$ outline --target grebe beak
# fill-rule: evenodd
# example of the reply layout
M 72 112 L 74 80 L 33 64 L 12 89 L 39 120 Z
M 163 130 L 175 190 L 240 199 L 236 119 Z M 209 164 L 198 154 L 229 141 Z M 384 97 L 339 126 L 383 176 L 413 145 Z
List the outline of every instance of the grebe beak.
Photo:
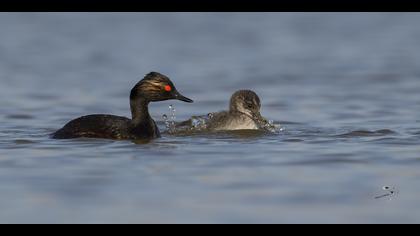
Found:
M 186 97 L 182 95 L 178 92 L 175 92 L 174 97 L 175 99 L 189 103 L 193 103 L 193 100 Z

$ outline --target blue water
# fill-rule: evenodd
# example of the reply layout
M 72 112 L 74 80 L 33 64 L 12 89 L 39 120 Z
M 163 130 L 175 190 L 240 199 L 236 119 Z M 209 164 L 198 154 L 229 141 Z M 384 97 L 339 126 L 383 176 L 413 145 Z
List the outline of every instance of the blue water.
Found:
M 0 13 L 0 223 L 420 223 L 420 94 L 420 14 L 412 13 Z M 48 135 L 72 119 L 82 115 L 100 113 L 129 116 L 128 94 L 133 85 L 150 71 L 158 71 L 169 76 L 184 95 L 195 100 L 193 104 L 171 101 L 151 104 L 151 113 L 162 131 L 166 129 L 161 115 L 169 114 L 168 105 L 176 106 L 176 121 L 225 109 L 231 94 L 238 89 L 252 89 L 261 97 L 263 116 L 282 125 L 284 130 L 278 134 L 253 135 L 237 134 L 166 135 L 145 145 L 126 141 L 98 140 L 51 140 Z M 388 186 L 398 190 L 390 196 L 374 198 L 388 193 L 383 186 Z

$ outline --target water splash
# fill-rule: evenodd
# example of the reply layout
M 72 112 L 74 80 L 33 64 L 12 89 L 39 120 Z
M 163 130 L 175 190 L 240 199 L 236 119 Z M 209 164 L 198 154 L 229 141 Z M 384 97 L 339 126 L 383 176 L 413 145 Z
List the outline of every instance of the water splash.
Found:
M 167 115 L 165 113 L 164 115 L 163 113 L 162 118 L 165 124 L 166 129 L 169 130 L 170 126 L 170 123 Z
M 207 129 L 208 123 L 208 118 L 204 116 L 195 116 L 191 118 L 191 130 L 194 131 L 201 131 Z
M 205 116 L 196 116 L 192 117 L 191 122 L 192 125 L 191 130 L 194 131 L 202 131 L 207 129 L 208 127 L 209 122 L 214 118 L 214 113 L 209 113 Z
M 165 114 L 164 113 L 162 117 L 164 121 L 166 127 L 166 131 L 170 134 L 174 134 L 186 132 L 199 132 L 208 131 L 209 125 L 211 121 L 215 118 L 215 113 L 208 113 L 207 115 L 197 116 L 192 116 L 189 124 L 178 124 L 175 122 L 176 118 L 176 110 L 174 105 L 169 105 L 169 115 Z M 274 120 L 268 120 L 263 117 L 260 117 L 255 120 L 259 123 L 259 129 L 268 132 L 277 134 L 285 130 L 280 124 L 275 124 Z
M 174 106 L 172 104 L 171 106 L 170 104 L 169 109 L 171 113 L 171 122 L 170 124 L 173 129 L 175 129 L 176 112 L 176 110 Z
M 274 120 L 267 120 L 265 119 L 259 122 L 263 123 L 261 125 L 261 129 L 268 131 L 272 133 L 276 133 L 277 134 L 283 131 L 284 131 L 284 126 L 283 128 L 280 124 L 276 124 L 275 125 Z
M 176 110 L 174 106 L 173 105 L 169 105 L 170 118 L 169 116 L 165 114 L 164 113 L 162 117 L 165 123 L 166 128 L 169 133 L 175 133 L 176 131 L 176 126 L 175 122 L 176 118 Z

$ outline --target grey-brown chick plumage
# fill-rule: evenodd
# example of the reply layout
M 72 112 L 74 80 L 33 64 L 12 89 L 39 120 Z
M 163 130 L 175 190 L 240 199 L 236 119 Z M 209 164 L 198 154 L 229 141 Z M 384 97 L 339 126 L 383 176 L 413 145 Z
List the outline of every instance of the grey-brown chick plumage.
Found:
M 254 130 L 261 129 L 268 121 L 260 114 L 261 104 L 260 98 L 258 96 L 254 91 L 248 90 L 239 90 L 234 93 L 231 97 L 230 101 L 229 110 L 214 113 L 210 113 L 210 116 L 200 116 L 206 119 L 205 129 L 212 131 L 235 130 Z M 177 127 L 194 126 L 193 120 L 201 117 L 193 117 L 192 119 L 182 122 Z

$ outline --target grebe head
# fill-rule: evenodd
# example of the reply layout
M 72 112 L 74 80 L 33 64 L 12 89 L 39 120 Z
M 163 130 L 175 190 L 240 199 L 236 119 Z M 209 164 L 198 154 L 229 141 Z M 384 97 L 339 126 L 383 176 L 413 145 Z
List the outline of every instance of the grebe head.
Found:
M 230 102 L 230 111 L 234 111 L 239 112 L 246 114 L 251 117 L 256 118 L 260 118 L 261 116 L 260 111 L 261 107 L 261 103 L 259 98 L 257 94 L 254 92 L 250 90 L 239 90 L 232 95 Z
M 175 99 L 190 103 L 194 101 L 180 94 L 177 90 L 174 85 L 168 77 L 164 75 L 157 72 L 150 72 L 149 74 L 145 75 L 144 79 L 143 79 L 138 83 L 135 86 L 131 91 L 130 98 L 131 100 L 135 100 L 141 97 L 145 99 L 149 102 L 154 102 Z

